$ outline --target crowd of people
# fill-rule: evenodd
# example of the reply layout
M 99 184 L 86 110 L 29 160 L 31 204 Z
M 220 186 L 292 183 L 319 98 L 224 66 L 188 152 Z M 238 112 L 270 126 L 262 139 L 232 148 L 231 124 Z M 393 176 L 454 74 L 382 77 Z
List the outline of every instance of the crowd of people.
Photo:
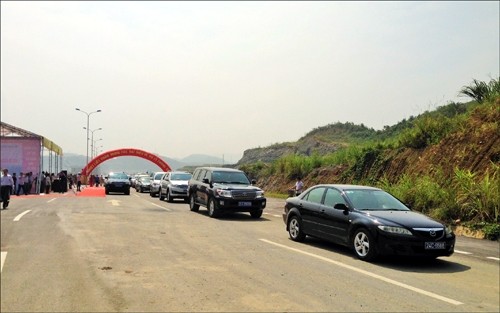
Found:
M 80 173 L 76 174 L 69 174 L 65 171 L 62 171 L 56 175 L 54 173 L 42 172 L 40 179 L 31 172 L 24 173 L 20 172 L 18 176 L 16 173 L 9 174 L 8 168 L 2 170 L 0 197 L 2 204 L 2 209 L 6 209 L 8 207 L 11 195 L 25 195 L 37 193 L 44 194 L 48 194 L 52 192 L 64 193 L 71 189 L 76 185 L 77 192 L 81 191 L 82 181 L 82 176 Z M 88 186 L 92 187 L 93 186 L 98 187 L 104 185 L 104 179 L 103 175 L 90 175 L 88 179 Z M 40 188 L 37 190 L 37 184 L 40 183 Z

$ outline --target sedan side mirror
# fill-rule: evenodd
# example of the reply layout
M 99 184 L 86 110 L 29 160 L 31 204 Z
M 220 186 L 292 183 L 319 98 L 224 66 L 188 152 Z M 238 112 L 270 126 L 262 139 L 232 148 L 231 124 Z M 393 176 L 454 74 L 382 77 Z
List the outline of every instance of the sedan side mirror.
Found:
M 349 208 L 343 203 L 338 203 L 334 205 L 334 208 L 340 210 L 342 210 L 345 216 L 346 215 L 349 213 Z

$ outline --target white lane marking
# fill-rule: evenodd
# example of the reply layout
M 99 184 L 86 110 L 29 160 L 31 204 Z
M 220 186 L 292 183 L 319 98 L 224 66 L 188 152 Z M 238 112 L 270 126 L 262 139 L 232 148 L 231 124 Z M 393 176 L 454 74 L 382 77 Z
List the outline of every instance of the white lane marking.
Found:
M 150 202 L 151 204 L 155 206 L 163 209 L 167 211 L 171 211 L 171 209 L 166 208 L 156 204 L 152 202 Z
M 22 213 L 16 216 L 13 221 L 17 222 L 18 221 L 25 215 L 30 212 L 31 212 L 31 210 L 27 210 Z
M 264 239 L 259 239 L 262 241 L 282 248 L 306 255 L 334 264 L 371 277 L 400 287 L 405 288 L 418 293 L 452 304 L 457 305 L 461 305 L 463 303 L 431 292 L 402 283 L 367 271 L 334 260 L 311 253 L 290 247 L 277 243 Z
M 264 215 L 269 215 L 275 217 L 283 217 L 280 215 L 268 213 L 264 213 Z
M 6 257 L 7 256 L 7 252 L 1 252 L 0 259 L 0 273 L 2 272 Z
M 493 260 L 500 261 L 500 258 L 494 257 L 487 257 L 487 259 L 492 259 Z
M 454 252 L 456 253 L 468 255 L 470 255 L 473 253 L 457 250 L 455 248 Z
M 55 198 L 53 198 L 48 201 L 46 202 L 49 203 L 53 201 L 57 199 Z

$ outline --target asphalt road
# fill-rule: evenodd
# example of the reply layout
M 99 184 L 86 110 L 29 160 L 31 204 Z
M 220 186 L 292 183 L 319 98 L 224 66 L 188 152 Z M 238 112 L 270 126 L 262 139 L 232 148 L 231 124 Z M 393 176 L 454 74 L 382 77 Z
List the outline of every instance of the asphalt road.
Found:
M 131 312 L 295 312 L 500 312 L 499 243 L 495 242 L 458 237 L 455 255 L 430 262 L 407 259 L 386 258 L 374 263 L 359 261 L 349 249 L 311 238 L 302 243 L 290 241 L 281 216 L 284 200 L 270 199 L 262 219 L 255 220 L 245 213 L 224 216 L 219 219 L 208 218 L 205 208 L 196 213 L 190 211 L 187 203 L 169 203 L 132 191 L 131 196 L 109 195 L 105 197 L 76 197 L 71 194 L 14 198 L 8 210 L 1 212 L 1 312 L 55 312 L 108 312 L 112 311 Z

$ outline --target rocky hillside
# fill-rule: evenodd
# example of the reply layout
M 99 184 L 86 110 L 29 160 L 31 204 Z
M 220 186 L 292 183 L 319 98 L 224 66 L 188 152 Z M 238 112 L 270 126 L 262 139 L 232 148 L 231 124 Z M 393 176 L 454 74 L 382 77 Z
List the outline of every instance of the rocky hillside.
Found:
M 352 123 L 336 123 L 314 129 L 296 142 L 291 142 L 275 144 L 267 147 L 260 148 L 256 148 L 245 150 L 243 156 L 237 164 L 238 165 L 259 162 L 271 162 L 276 160 L 285 155 L 294 154 L 309 156 L 315 154 L 323 155 L 337 151 L 339 148 L 377 136 L 378 132 L 373 129 L 365 127 L 364 125 L 355 125 Z
M 397 182 L 400 177 L 406 174 L 414 176 L 431 175 L 439 174 L 448 177 L 452 176 L 456 168 L 468 170 L 479 176 L 483 175 L 494 166 L 500 166 L 500 98 L 494 104 L 487 106 L 480 106 L 465 113 L 459 112 L 454 113 L 453 121 L 459 123 L 455 130 L 443 136 L 435 143 L 427 144 L 423 147 L 414 147 L 380 144 L 377 148 L 377 143 L 388 137 L 383 131 L 374 131 L 361 126 L 353 128 L 359 131 L 350 133 L 345 129 L 352 124 L 336 124 L 316 129 L 295 143 L 278 144 L 268 147 L 247 150 L 239 163 L 240 167 L 253 162 L 271 162 L 287 154 L 295 154 L 310 155 L 314 152 L 321 154 L 331 153 L 350 144 L 372 142 L 372 147 L 353 165 L 343 164 L 316 168 L 302 178 L 304 183 L 309 186 L 319 183 L 344 183 L 375 182 L 383 178 L 391 182 Z M 258 178 L 258 182 L 266 191 L 276 193 L 285 193 L 294 183 L 293 178 L 282 175 L 265 175 L 254 173 Z M 418 117 L 409 121 L 405 121 L 405 127 L 398 126 L 399 131 L 391 135 L 394 141 L 407 129 L 415 128 L 422 117 Z M 437 127 L 446 127 L 438 124 Z M 340 136 L 340 130 L 344 131 Z

